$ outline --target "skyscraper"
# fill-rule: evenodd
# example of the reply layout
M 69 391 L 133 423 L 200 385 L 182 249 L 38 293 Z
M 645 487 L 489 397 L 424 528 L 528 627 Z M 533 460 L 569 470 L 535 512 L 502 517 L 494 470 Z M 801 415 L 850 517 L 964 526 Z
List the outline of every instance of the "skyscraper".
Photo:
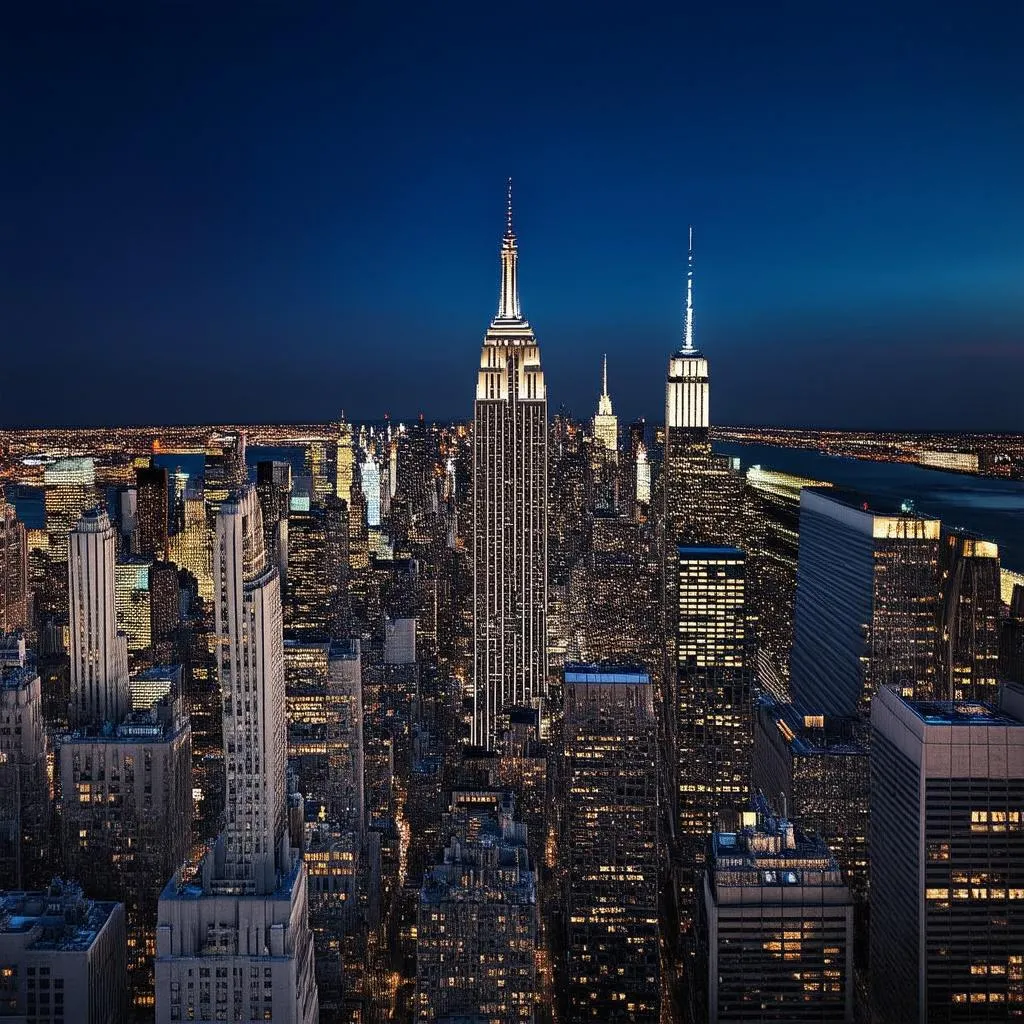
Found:
M 539 351 L 532 327 L 522 316 L 518 290 L 518 250 L 512 223 L 511 185 L 509 181 L 507 224 L 501 248 L 501 281 L 498 311 L 484 337 L 474 405 L 473 536 L 474 570 L 474 652 L 473 743 L 492 749 L 501 742 L 511 707 L 538 706 L 547 689 L 547 399 Z
M 219 594 L 214 606 L 218 672 L 221 680 L 224 756 L 226 775 L 226 828 L 204 860 L 195 879 L 186 879 L 176 872 L 159 900 L 156 967 L 156 1020 L 213 1019 L 215 1006 L 224 1011 L 227 1019 L 271 1019 L 289 1024 L 314 1024 L 318 1015 L 312 940 L 308 919 L 305 865 L 289 844 L 286 823 L 286 719 L 281 606 L 277 567 L 266 557 L 264 530 L 255 488 L 250 485 L 224 499 L 217 517 L 215 557 Z
M 71 458 L 59 460 L 44 469 L 44 498 L 50 560 L 57 568 L 66 559 L 68 550 L 68 535 L 84 512 L 96 505 L 97 499 L 94 462 L 92 458 Z
M 29 622 L 28 552 L 25 526 L 18 520 L 14 507 L 7 503 L 2 485 L 0 487 L 0 633 L 26 628 Z
M 739 1024 L 743 1022 L 853 1022 L 853 903 L 838 864 L 821 838 L 798 830 L 791 821 L 756 812 L 744 812 L 742 828 L 735 832 L 717 832 L 712 836 L 703 889 L 699 942 L 707 963 L 708 1003 L 706 1020 L 714 1024 Z
M 616 453 L 618 448 L 618 418 L 614 415 L 611 398 L 608 390 L 607 357 L 605 354 L 603 362 L 602 385 L 602 392 L 599 398 L 597 413 L 594 418 L 594 436 L 600 447 L 605 453 Z
M 159 466 L 139 467 L 136 471 L 136 511 L 134 549 L 136 554 L 158 559 L 167 558 L 169 516 L 168 483 L 168 474 L 165 468 Z
M 565 665 L 565 706 L 564 847 L 567 864 L 566 908 L 568 923 L 567 949 L 569 1020 L 655 1022 L 659 1019 L 660 987 L 658 908 L 659 878 L 658 743 L 652 684 L 648 673 L 638 667 L 574 664 Z
M 105 511 L 96 507 L 81 516 L 69 539 L 68 575 L 69 581 L 69 608 L 71 624 L 71 703 L 69 717 L 72 727 L 118 724 L 130 708 L 126 636 L 117 629 L 115 590 L 115 555 L 117 548 L 117 535 Z
M 896 685 L 918 699 L 935 696 L 938 615 L 940 522 L 903 507 L 878 508 L 860 496 L 835 489 L 803 488 L 800 499 L 799 546 L 794 636 L 791 660 L 791 688 L 794 701 L 806 711 L 842 717 L 867 712 L 872 695 L 883 685 Z
M 749 802 L 753 721 L 753 625 L 746 599 L 746 553 L 734 548 L 690 547 L 680 545 L 677 550 L 678 619 L 676 643 L 675 720 L 678 832 L 696 857 L 702 852 L 719 814 L 740 813 Z
M 999 548 L 995 543 L 955 531 L 943 531 L 940 565 L 941 582 L 940 587 L 941 624 L 938 638 L 939 644 L 937 694 L 947 700 L 995 700 L 998 695 L 998 668 L 1001 609 Z
M 1014 685 L 1005 688 L 1002 709 L 975 701 L 909 701 L 887 686 L 876 692 L 871 707 L 871 810 L 870 971 L 875 1017 L 880 1023 L 905 1022 L 1003 1021 L 1020 1017 L 1024 1008 L 1024 690 Z

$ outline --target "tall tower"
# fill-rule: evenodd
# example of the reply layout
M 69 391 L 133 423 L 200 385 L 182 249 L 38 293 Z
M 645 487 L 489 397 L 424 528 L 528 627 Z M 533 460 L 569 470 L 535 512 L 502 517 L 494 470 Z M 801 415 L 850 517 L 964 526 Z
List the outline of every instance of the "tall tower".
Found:
M 164 888 L 158 903 L 155 969 L 155 1022 L 165 1024 L 177 1020 L 213 1020 L 212 1006 L 227 1020 L 271 1020 L 291 1024 L 315 1024 L 319 1017 L 312 939 L 308 914 L 306 869 L 298 850 L 290 847 L 286 823 L 286 695 L 279 571 L 267 554 L 260 506 L 254 485 L 227 494 L 218 511 L 214 554 L 216 662 L 221 685 L 225 780 L 225 828 L 193 878 L 178 870 Z M 241 984 L 242 978 L 263 980 L 262 986 Z M 234 977 L 239 983 L 231 987 L 215 980 Z
M 603 361 L 602 384 L 602 393 L 599 399 L 597 412 L 594 418 L 594 437 L 603 452 L 616 453 L 618 445 L 618 420 L 613 411 L 612 402 L 608 390 L 607 357 L 606 354 Z
M 547 398 L 539 351 L 531 325 L 521 315 L 517 280 L 518 244 L 513 230 L 510 178 L 506 229 L 501 247 L 501 280 L 498 312 L 485 335 L 478 374 L 474 415 L 474 696 L 473 743 L 492 749 L 499 742 L 511 708 L 524 705 L 537 706 L 547 691 Z
M 105 511 L 96 507 L 84 513 L 68 537 L 69 602 L 71 633 L 71 703 L 69 719 L 73 728 L 120 723 L 130 706 L 126 636 L 117 630 L 115 591 L 115 555 L 117 547 L 117 535 Z
M 16 510 L 6 501 L 2 485 L 0 485 L 0 633 L 28 627 L 30 599 L 28 581 L 27 539 L 24 525 L 18 520 Z
M 693 300 L 693 245 L 692 226 L 689 231 L 689 244 L 683 346 L 669 359 L 666 392 L 664 471 L 664 526 L 666 534 L 666 551 L 674 554 L 674 542 L 684 539 L 706 542 L 717 539 L 708 535 L 708 496 L 703 485 L 707 480 L 711 450 L 709 431 L 709 384 L 708 361 L 694 345 Z
M 228 794 L 227 821 L 224 835 L 225 857 L 222 877 L 258 892 L 272 892 L 276 884 L 277 848 L 285 832 L 286 808 L 285 779 L 286 739 L 284 664 L 281 601 L 277 568 L 266 556 L 262 519 L 255 489 L 250 486 L 223 502 L 217 520 L 214 578 L 220 581 L 220 599 L 215 602 L 215 631 L 219 652 L 219 671 L 223 700 L 223 731 Z

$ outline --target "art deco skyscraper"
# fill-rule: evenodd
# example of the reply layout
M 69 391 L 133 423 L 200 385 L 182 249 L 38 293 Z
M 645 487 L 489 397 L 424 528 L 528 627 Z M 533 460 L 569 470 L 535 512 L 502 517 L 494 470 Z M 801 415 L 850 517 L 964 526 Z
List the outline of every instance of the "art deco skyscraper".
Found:
M 604 451 L 610 453 L 616 453 L 618 446 L 618 418 L 614 414 L 611 398 L 608 390 L 607 355 L 603 361 L 602 384 L 602 393 L 599 399 L 597 412 L 594 418 L 594 437 Z
M 517 278 L 518 247 L 513 229 L 510 181 L 506 229 L 501 248 L 501 286 L 498 312 L 485 335 L 478 374 L 474 415 L 474 695 L 473 742 L 492 749 L 501 741 L 511 707 L 537 706 L 547 690 L 547 405 L 544 378 L 534 331 L 521 313 Z
M 225 828 L 191 885 L 178 873 L 165 888 L 159 902 L 156 967 L 156 1020 L 213 1019 L 212 1005 L 232 1020 L 274 1019 L 291 1024 L 312 1024 L 319 1017 L 308 914 L 306 869 L 296 850 L 289 847 L 286 817 L 286 702 L 281 604 L 277 566 L 267 557 L 262 519 L 254 485 L 229 493 L 217 514 L 214 562 L 218 596 L 214 606 L 217 661 L 222 693 L 224 758 L 226 775 Z M 213 979 L 234 977 L 237 984 L 231 989 Z M 262 980 L 262 987 L 241 981 Z
M 118 724 L 130 708 L 126 638 L 117 628 L 115 593 L 115 555 L 117 547 L 117 535 L 105 511 L 96 507 L 82 515 L 68 539 L 69 608 L 71 628 L 71 703 L 69 719 L 72 727 L 101 726 L 105 723 Z

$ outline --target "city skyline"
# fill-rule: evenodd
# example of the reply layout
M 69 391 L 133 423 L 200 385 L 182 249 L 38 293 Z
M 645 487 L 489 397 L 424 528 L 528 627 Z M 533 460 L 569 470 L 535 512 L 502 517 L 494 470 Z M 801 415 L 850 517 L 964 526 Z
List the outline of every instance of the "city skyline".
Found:
M 96 407 L 118 400 L 120 422 L 331 419 L 343 406 L 354 419 L 400 418 L 468 419 L 468 403 L 448 371 L 472 348 L 491 290 L 500 182 L 513 175 L 528 266 L 523 297 L 544 328 L 551 393 L 579 414 L 600 394 L 599 357 L 606 351 L 619 416 L 655 418 L 659 400 L 650 380 L 681 332 L 687 223 L 696 225 L 698 338 L 718 369 L 717 423 L 1006 430 L 1016 424 L 1012 382 L 1021 375 L 1020 238 L 1024 215 L 1009 169 L 1021 163 L 1010 45 L 1020 12 L 954 21 L 941 11 L 840 17 L 799 4 L 772 14 L 749 12 L 736 32 L 711 11 L 680 12 L 649 25 L 553 16 L 547 32 L 519 39 L 523 54 L 544 69 L 535 81 L 489 82 L 476 61 L 504 28 L 489 11 L 450 20 L 414 14 L 395 29 L 370 12 L 258 12 L 240 25 L 227 4 L 194 32 L 188 4 L 158 11 L 107 10 L 42 22 L 26 11 L 12 21 L 7 93 L 25 99 L 12 118 L 12 159 L 2 171 L 11 235 L 0 298 L 9 314 L 11 372 L 30 376 L 44 347 L 52 386 L 69 392 L 58 413 L 16 394 L 5 406 L 3 426 L 36 422 L 97 423 Z M 161 365 L 168 385 L 153 395 L 146 386 Z M 213 383 L 228 370 L 237 385 L 228 396 Z M 232 41 L 231 77 L 218 63 Z M 245 349 L 253 357 L 232 367 L 233 353 Z M 387 406 L 373 391 L 388 380 Z M 162 364 L 173 346 L 181 366 Z

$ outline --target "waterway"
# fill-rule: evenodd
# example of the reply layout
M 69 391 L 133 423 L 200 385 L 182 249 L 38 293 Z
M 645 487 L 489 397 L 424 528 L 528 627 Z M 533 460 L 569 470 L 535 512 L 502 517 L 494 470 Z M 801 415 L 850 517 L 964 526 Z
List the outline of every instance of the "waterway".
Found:
M 828 482 L 863 493 L 866 497 L 896 503 L 911 500 L 916 511 L 939 519 L 946 525 L 963 528 L 999 543 L 1002 566 L 1024 572 L 1024 483 L 930 469 L 908 464 L 870 461 L 825 454 L 809 450 L 763 445 L 721 442 L 715 444 L 715 451 L 740 459 L 744 469 L 752 465 Z

